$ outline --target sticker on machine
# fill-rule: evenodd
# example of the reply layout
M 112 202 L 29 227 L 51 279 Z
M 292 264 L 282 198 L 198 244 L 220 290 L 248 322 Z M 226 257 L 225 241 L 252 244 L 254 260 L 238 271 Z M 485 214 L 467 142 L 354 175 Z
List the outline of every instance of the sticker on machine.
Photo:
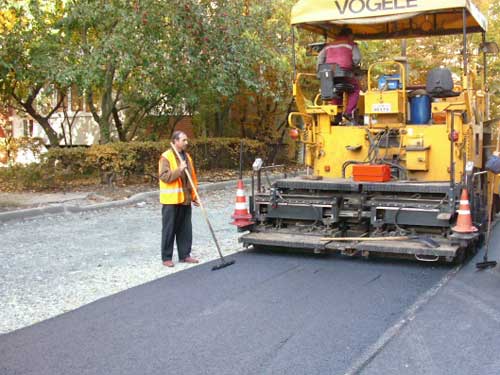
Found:
M 388 113 L 392 112 L 391 103 L 376 103 L 372 105 L 372 112 L 381 113 Z

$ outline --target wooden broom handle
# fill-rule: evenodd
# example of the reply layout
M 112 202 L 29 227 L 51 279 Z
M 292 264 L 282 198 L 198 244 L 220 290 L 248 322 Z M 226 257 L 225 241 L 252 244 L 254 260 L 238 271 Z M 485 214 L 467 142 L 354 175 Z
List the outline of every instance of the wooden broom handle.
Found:
M 188 169 L 184 171 L 186 172 L 185 173 L 195 194 L 195 196 L 198 202 L 203 209 L 203 206 L 197 190 L 195 185 L 190 174 Z M 183 161 L 179 153 L 175 147 L 173 143 L 170 143 L 172 149 L 180 161 Z M 186 165 L 189 161 L 186 157 Z
M 224 262 L 224 257 L 222 253 L 221 248 L 216 237 L 215 232 L 208 217 L 208 215 L 202 203 L 195 185 L 189 172 L 189 170 L 185 170 L 185 174 L 186 174 L 193 190 L 198 203 L 199 203 L 201 209 L 205 220 L 208 226 L 215 244 L 220 257 Z M 183 160 L 175 147 L 173 143 L 170 143 L 171 146 L 178 159 L 181 161 Z M 186 158 L 188 163 L 190 161 Z

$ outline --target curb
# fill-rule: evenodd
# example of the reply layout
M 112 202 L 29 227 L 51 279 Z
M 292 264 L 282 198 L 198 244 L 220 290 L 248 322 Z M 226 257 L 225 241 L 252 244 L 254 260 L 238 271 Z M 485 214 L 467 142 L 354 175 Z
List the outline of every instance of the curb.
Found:
M 121 200 L 82 206 L 59 204 L 45 207 L 24 209 L 0 213 L 0 224 L 12 221 L 17 221 L 34 218 L 40 216 L 51 214 L 72 214 L 85 212 L 89 212 L 106 209 L 122 207 L 134 204 L 150 198 L 158 196 L 160 190 L 154 190 L 147 192 L 142 192 L 134 195 L 125 200 Z M 230 180 L 221 182 L 201 184 L 198 188 L 198 191 L 203 191 L 208 192 L 216 190 L 221 190 L 231 186 L 236 187 L 237 180 Z M 251 178 L 244 178 L 243 180 L 245 184 L 251 184 Z M 280 177 L 277 176 L 270 176 L 270 180 L 274 180 Z

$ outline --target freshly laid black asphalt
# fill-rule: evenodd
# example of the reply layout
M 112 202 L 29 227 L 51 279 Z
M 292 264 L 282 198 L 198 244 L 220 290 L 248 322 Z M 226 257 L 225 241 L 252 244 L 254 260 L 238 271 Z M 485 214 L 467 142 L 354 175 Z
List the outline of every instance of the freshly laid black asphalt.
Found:
M 232 256 L 236 264 L 217 271 L 211 271 L 212 263 L 197 266 L 100 300 L 73 311 L 23 329 L 0 336 L 0 375 L 34 374 L 41 375 L 60 375 L 225 374 L 343 374 L 391 327 L 403 318 L 406 311 L 418 298 L 435 285 L 450 271 L 450 267 L 399 261 L 350 259 L 333 256 L 324 257 L 247 251 Z
M 476 263 L 483 261 L 484 248 L 470 261 L 432 298 L 419 311 L 415 318 L 401 329 L 376 357 L 366 365 L 360 375 L 475 375 L 500 375 L 500 266 L 483 270 L 477 270 Z M 492 231 L 492 237 L 490 243 L 490 260 L 500 261 L 500 231 L 498 225 Z

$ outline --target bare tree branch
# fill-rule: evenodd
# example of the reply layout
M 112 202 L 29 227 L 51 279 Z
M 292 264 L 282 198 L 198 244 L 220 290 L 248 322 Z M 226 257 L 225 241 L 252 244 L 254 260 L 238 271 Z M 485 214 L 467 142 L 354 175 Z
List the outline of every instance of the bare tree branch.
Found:
M 60 107 L 63 102 L 64 102 L 65 97 L 66 96 L 61 94 L 61 97 L 55 107 L 50 111 L 48 115 L 45 116 L 46 119 L 50 119 L 50 118 Z
M 86 93 L 86 103 L 90 110 L 94 120 L 98 123 L 99 123 L 100 119 L 99 114 L 98 116 L 97 110 L 93 102 L 93 94 L 92 90 L 88 90 Z

